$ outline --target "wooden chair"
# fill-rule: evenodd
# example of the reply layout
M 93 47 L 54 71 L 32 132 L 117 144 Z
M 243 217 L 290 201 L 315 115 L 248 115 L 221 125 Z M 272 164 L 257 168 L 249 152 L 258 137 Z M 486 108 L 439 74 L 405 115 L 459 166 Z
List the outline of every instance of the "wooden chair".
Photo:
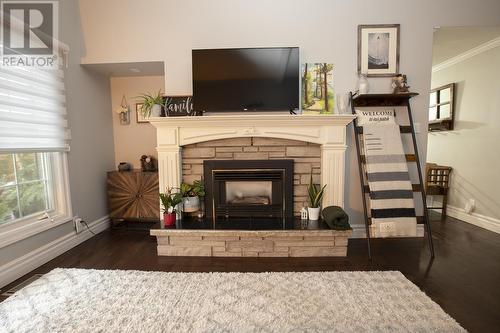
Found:
M 439 195 L 443 196 L 442 205 L 441 207 L 427 207 L 427 209 L 440 209 L 442 213 L 441 217 L 443 221 L 446 216 L 446 211 L 448 196 L 450 176 L 452 168 L 448 166 L 441 166 L 434 163 L 426 163 L 426 167 L 425 190 L 427 195 Z

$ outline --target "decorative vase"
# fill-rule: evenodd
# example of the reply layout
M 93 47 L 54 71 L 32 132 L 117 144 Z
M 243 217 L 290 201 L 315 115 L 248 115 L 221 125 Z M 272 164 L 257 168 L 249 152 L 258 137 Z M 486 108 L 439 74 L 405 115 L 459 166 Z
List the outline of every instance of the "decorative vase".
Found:
M 308 210 L 309 220 L 315 221 L 319 220 L 320 208 L 321 207 L 311 208 L 313 207 L 308 207 Z
M 369 82 L 368 82 L 366 74 L 361 74 L 359 75 L 358 84 L 358 93 L 361 94 L 367 94 L 369 91 Z
M 170 227 L 175 225 L 176 221 L 176 213 L 175 211 L 171 213 L 164 212 L 164 224 L 166 227 Z
M 132 170 L 131 169 L 131 165 L 128 163 L 124 162 L 120 162 L 118 166 L 118 171 L 123 172 Z
M 160 117 L 161 115 L 161 106 L 160 104 L 156 104 L 152 106 L 151 110 L 150 117 Z
M 194 197 L 183 197 L 183 211 L 188 213 L 198 211 L 200 208 L 200 201 L 198 196 Z
M 349 105 L 349 94 L 345 93 L 342 94 L 340 93 L 336 95 L 337 104 L 339 112 L 339 114 L 346 114 L 350 113 L 348 109 Z

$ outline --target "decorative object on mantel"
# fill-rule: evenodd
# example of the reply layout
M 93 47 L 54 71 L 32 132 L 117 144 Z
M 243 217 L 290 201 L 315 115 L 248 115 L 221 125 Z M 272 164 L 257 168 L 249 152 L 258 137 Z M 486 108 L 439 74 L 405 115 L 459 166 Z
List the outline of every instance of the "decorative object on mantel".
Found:
M 382 24 L 380 25 L 358 25 L 358 73 L 364 73 L 368 76 L 395 76 L 399 71 L 399 38 L 400 24 Z
M 368 82 L 366 74 L 361 73 L 358 78 L 357 89 L 358 94 L 367 94 L 369 91 L 369 82 Z
M 196 212 L 200 210 L 200 198 L 203 198 L 205 195 L 205 191 L 204 184 L 200 180 L 196 180 L 191 184 L 183 182 L 181 185 L 180 190 L 182 195 L 183 205 L 183 212 L 189 213 Z
M 334 104 L 333 77 L 333 71 L 334 65 L 326 63 L 304 63 L 302 66 L 302 115 L 330 115 L 334 113 Z
M 337 94 L 336 96 L 338 111 L 339 114 L 346 114 L 350 113 L 349 106 L 350 101 L 350 97 L 349 93 L 343 93 L 341 94 Z
M 393 92 L 394 94 L 405 93 L 409 93 L 409 88 L 411 87 L 407 85 L 407 76 L 403 74 L 399 74 L 392 78 L 391 88 L 392 87 L 393 88 Z
M 323 209 L 321 213 L 322 218 L 332 230 L 351 230 L 349 222 L 349 218 L 347 214 L 341 207 L 337 206 L 328 206 Z
M 140 100 L 140 104 L 143 104 L 141 110 L 144 118 L 155 117 L 160 117 L 162 112 L 163 98 L 160 89 L 156 94 L 149 93 L 145 93 L 136 97 Z
M 200 116 L 203 114 L 200 112 L 194 111 L 193 106 L 193 100 L 192 96 L 164 96 L 164 104 L 165 112 L 167 117 L 184 116 Z
M 132 169 L 132 165 L 130 163 L 124 162 L 120 162 L 117 168 L 118 170 L 118 171 L 122 172 L 131 171 Z
M 320 208 L 324 192 L 327 185 L 326 184 L 319 190 L 319 186 L 313 183 L 313 176 L 311 172 L 309 187 L 308 185 L 308 192 L 309 202 L 310 206 L 308 208 L 308 212 L 309 220 L 318 220 L 320 215 Z
M 129 107 L 127 103 L 125 95 L 123 95 L 120 106 L 114 111 L 119 114 L 120 124 L 123 125 L 129 125 L 130 123 L 130 112 Z
M 178 192 L 174 192 L 174 188 L 170 187 L 167 187 L 166 192 L 159 194 L 160 200 L 162 204 L 164 212 L 164 224 L 167 228 L 175 225 L 177 218 L 177 208 L 180 203 L 182 203 L 182 195 Z
M 153 156 L 149 155 L 142 155 L 140 159 L 141 165 L 141 170 L 144 172 L 153 172 L 157 171 L 156 163 L 156 159 Z
M 136 122 L 139 123 L 149 123 L 149 121 L 147 117 L 144 117 L 143 112 L 142 114 L 142 109 L 144 105 L 143 103 L 136 103 Z

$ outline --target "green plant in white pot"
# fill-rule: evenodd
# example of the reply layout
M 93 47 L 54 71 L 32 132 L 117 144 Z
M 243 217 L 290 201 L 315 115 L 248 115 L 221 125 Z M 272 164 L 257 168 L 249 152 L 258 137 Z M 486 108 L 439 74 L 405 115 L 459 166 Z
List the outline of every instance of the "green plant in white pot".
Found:
M 317 185 L 313 183 L 313 177 L 311 172 L 309 187 L 308 185 L 308 191 L 309 203 L 308 212 L 309 220 L 315 221 L 319 220 L 320 212 L 321 208 L 320 208 L 324 192 L 327 185 L 326 184 L 321 188 Z
M 200 208 L 200 198 L 205 197 L 205 191 L 204 184 L 199 180 L 195 180 L 192 184 L 186 183 L 182 183 L 180 189 L 183 199 L 184 212 L 197 212 Z
M 161 94 L 161 89 L 156 94 L 148 93 L 143 94 L 137 97 L 139 99 L 139 103 L 142 103 L 142 107 L 141 112 L 144 118 L 155 117 L 160 117 L 163 103 L 163 98 Z

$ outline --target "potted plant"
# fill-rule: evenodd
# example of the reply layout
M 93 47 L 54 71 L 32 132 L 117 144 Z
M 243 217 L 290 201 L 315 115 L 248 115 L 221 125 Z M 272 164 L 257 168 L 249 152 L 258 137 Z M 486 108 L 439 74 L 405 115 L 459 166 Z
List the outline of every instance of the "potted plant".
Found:
M 141 112 L 144 118 L 155 117 L 161 117 L 161 111 L 163 103 L 163 98 L 161 94 L 161 89 L 156 94 L 148 93 L 142 94 L 137 97 L 140 101 L 142 103 L 142 107 Z
M 168 187 L 165 193 L 160 193 L 159 195 L 161 202 L 163 206 L 164 214 L 164 222 L 165 226 L 171 226 L 175 225 L 176 219 L 176 206 L 182 202 L 182 197 L 181 193 L 174 192 L 174 188 Z
M 313 183 L 313 177 L 311 172 L 309 187 L 308 188 L 309 205 L 308 210 L 309 220 L 315 221 L 319 219 L 321 202 L 323 197 L 324 191 L 327 185 L 326 184 L 321 188 L 317 185 Z
M 182 183 L 180 189 L 183 199 L 184 212 L 194 212 L 200 210 L 200 197 L 204 197 L 205 193 L 204 184 L 199 180 L 195 180 L 192 184 L 186 183 Z

